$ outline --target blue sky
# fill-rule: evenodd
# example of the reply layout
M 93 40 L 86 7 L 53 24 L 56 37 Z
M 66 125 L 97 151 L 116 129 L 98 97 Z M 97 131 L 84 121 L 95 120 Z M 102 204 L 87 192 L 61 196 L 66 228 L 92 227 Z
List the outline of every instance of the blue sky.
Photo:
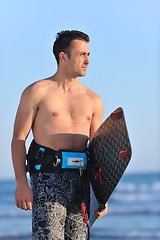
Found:
M 160 111 L 159 109 L 160 75 L 159 65 L 160 61 L 160 18 L 159 14 L 160 4 L 160 0 L 120 0 L 110 1 L 106 0 L 96 1 L 82 0 L 78 2 L 74 1 L 32 0 L 6 0 L 0 2 L 0 27 L 1 31 L 0 46 L 0 67 L 1 89 L 1 100 L 0 104 L 1 114 L 1 123 L 0 128 L 1 134 L 0 145 L 1 149 L 0 166 L 1 170 L 0 174 L 0 178 L 11 178 L 14 176 L 11 162 L 10 145 L 12 134 L 14 120 L 21 93 L 26 86 L 35 81 L 52 75 L 56 70 L 56 63 L 52 54 L 52 46 L 57 32 L 67 29 L 75 29 L 83 31 L 89 35 L 91 40 L 90 44 L 91 52 L 90 59 L 91 63 L 88 70 L 86 77 L 80 79 L 81 82 L 100 95 L 103 101 L 105 109 L 104 114 L 104 119 L 116 108 L 120 106 L 124 108 L 129 133 L 133 150 L 133 156 L 127 170 L 128 173 L 133 172 L 144 172 L 160 170 L 160 127 L 159 123 Z M 31 138 L 31 136 L 27 143 L 27 147 Z

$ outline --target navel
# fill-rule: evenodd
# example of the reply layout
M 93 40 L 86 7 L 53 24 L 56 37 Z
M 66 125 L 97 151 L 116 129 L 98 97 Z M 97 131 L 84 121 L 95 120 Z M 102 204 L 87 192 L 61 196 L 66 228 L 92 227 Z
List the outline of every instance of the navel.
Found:
M 69 110 L 68 108 L 69 115 L 70 113 L 71 118 L 74 118 L 75 110 L 74 112 L 74 107 L 73 106 L 70 106 Z
M 59 114 L 57 112 L 53 112 L 52 115 L 54 117 L 55 117 Z
M 90 121 L 91 120 L 91 116 L 87 116 L 87 120 Z

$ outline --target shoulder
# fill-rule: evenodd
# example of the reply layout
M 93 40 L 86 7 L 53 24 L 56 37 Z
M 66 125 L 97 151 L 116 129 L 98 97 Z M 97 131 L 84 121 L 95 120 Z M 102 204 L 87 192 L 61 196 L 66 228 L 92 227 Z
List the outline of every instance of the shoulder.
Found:
M 95 106 L 97 107 L 97 105 L 100 106 L 104 107 L 103 106 L 102 99 L 101 98 L 97 93 L 93 91 L 88 88 L 86 88 L 87 95 L 88 95 Z
M 86 94 L 90 100 L 93 110 L 94 113 L 99 112 L 103 113 L 104 107 L 103 108 L 103 103 L 101 98 L 98 94 L 87 87 L 83 85 L 84 90 Z
M 49 78 L 47 79 L 39 80 L 33 83 L 26 87 L 22 93 L 22 97 L 30 97 L 35 98 L 39 97 L 37 98 L 44 96 L 47 92 L 49 88 L 50 90 L 50 86 L 54 84 L 51 84 L 51 80 Z
M 47 90 L 47 89 L 49 86 L 49 80 L 47 79 L 43 79 L 45 80 L 39 80 L 29 85 L 24 89 L 23 93 L 35 92 L 39 91 L 38 92 L 42 91 L 42 92 L 46 90 Z
M 100 96 L 95 92 L 89 89 L 87 89 L 88 95 L 90 97 L 92 104 L 94 114 L 98 114 L 103 115 L 104 108 L 102 100 Z

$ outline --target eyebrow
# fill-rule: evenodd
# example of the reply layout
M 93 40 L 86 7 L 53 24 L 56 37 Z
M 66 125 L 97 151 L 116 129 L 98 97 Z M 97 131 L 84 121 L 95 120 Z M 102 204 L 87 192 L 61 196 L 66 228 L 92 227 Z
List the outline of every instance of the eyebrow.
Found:
M 85 55 L 89 56 L 90 54 L 90 52 L 81 52 L 81 51 L 77 53 Z

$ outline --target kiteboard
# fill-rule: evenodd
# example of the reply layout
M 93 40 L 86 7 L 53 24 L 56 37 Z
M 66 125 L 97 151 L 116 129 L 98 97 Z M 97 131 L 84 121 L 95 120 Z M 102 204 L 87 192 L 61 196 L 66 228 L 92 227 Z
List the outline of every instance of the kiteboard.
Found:
M 119 107 L 113 112 L 110 115 L 102 124 L 96 132 L 93 138 L 89 144 L 89 175 L 91 186 L 91 191 L 90 214 L 90 228 L 96 220 L 94 214 L 97 209 L 101 210 L 105 208 L 105 205 L 118 183 L 125 171 L 131 158 L 132 151 L 129 137 L 128 133 L 123 109 Z

